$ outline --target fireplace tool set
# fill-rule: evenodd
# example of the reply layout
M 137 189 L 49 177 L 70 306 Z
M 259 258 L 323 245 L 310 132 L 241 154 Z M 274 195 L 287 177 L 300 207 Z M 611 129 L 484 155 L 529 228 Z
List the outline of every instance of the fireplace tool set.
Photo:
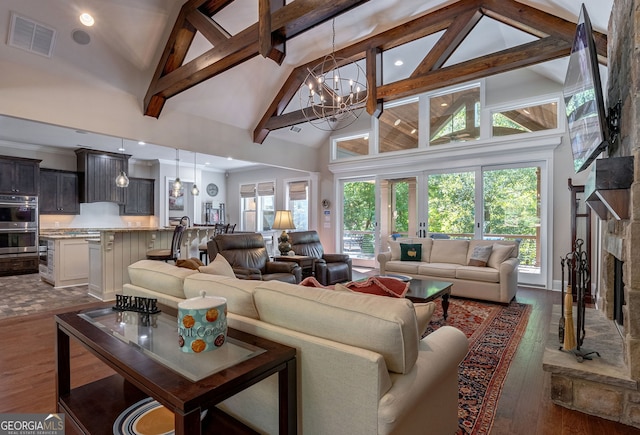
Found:
M 591 283 L 588 260 L 586 253 L 583 249 L 584 241 L 578 238 L 575 243 L 575 250 L 561 257 L 562 277 L 561 288 L 562 286 L 561 316 L 559 320 L 559 333 L 560 349 L 574 354 L 578 362 L 582 362 L 586 359 L 591 361 L 593 353 L 599 357 L 599 352 L 582 349 L 585 333 L 585 294 Z M 577 311 L 575 325 L 573 318 L 573 291 L 576 291 Z M 567 272 L 567 283 L 565 291 L 565 265 Z M 575 271 L 575 282 L 572 282 L 573 271 Z

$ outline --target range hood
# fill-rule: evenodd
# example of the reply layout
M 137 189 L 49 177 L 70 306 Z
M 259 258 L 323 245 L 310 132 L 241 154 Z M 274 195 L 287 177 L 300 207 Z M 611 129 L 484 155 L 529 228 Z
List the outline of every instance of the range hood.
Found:
M 634 160 L 633 156 L 627 156 L 625 157 L 620 157 L 596 159 L 593 164 L 589 176 L 585 185 L 585 191 L 586 203 L 598 216 L 601 220 L 606 220 L 609 212 L 616 220 L 629 219 L 630 188 L 634 178 Z

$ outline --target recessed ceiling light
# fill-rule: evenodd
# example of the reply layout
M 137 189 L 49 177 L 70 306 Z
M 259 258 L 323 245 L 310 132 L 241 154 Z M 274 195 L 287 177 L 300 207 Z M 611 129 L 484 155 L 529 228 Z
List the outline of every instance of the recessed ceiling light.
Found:
M 394 64 L 396 66 L 402 66 L 404 62 L 401 60 L 399 59 L 395 61 Z
M 125 150 L 125 148 L 121 147 L 117 149 L 119 150 L 117 151 L 124 152 Z
M 145 145 L 147 144 L 143 141 L 138 141 L 138 145 Z
M 364 140 L 367 141 L 369 140 L 369 136 L 367 134 L 365 137 L 364 135 Z
M 208 162 L 205 162 L 205 165 L 209 165 L 212 163 Z
M 233 158 L 229 156 L 228 158 L 227 156 L 227 160 L 229 161 L 233 160 Z
M 88 27 L 90 27 L 94 25 L 95 21 L 93 17 L 88 13 L 82 13 L 79 17 L 80 22 L 84 25 Z
M 441 107 L 447 107 L 448 105 L 448 103 L 441 103 Z
M 401 121 L 402 120 L 398 119 L 394 122 L 394 126 L 398 126 L 401 122 Z
M 523 112 L 528 115 L 530 115 L 530 113 L 527 109 L 523 109 Z
M 411 134 L 415 134 L 417 130 L 417 128 L 416 130 L 415 128 L 411 130 Z

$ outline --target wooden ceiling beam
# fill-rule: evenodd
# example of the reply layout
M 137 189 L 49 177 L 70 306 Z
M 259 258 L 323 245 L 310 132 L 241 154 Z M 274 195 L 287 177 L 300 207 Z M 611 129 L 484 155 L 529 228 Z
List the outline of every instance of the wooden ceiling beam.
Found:
M 509 71 L 530 66 L 569 55 L 572 43 L 553 37 L 547 37 L 542 39 L 511 48 L 429 72 L 417 77 L 413 77 L 378 87 L 378 97 L 390 101 L 455 85 Z
M 213 46 L 215 46 L 229 39 L 231 35 L 217 23 L 209 17 L 204 14 L 200 11 L 196 9 L 187 15 L 187 21 L 193 25 Z
M 440 68 L 468 35 L 473 29 L 483 16 L 479 8 L 463 13 L 454 20 L 434 46 L 412 73 L 412 77 L 418 76 L 434 69 Z
M 382 84 L 382 50 L 378 47 L 368 48 L 366 56 L 366 74 L 369 93 L 367 101 L 366 108 L 368 114 L 379 119 L 383 112 L 383 107 L 382 100 L 378 99 L 377 94 L 377 87 Z
M 481 1 L 471 0 L 469 1 L 461 1 L 422 16 L 335 52 L 335 57 L 348 60 L 344 64 L 358 61 L 366 57 L 367 50 L 378 49 L 382 51 L 391 49 L 400 45 L 411 42 L 446 29 L 454 21 L 456 17 L 470 10 L 478 10 Z M 301 86 L 309 70 L 322 61 L 321 57 L 296 68 L 289 76 L 254 130 L 254 142 L 262 143 L 270 130 L 291 126 L 307 121 L 301 110 L 287 116 L 282 114 Z M 382 112 L 381 102 L 376 101 L 367 111 L 372 110 L 372 115 L 379 116 Z M 367 71 L 371 68 L 379 68 L 376 66 L 367 64 Z M 369 81 L 369 92 L 375 92 Z M 270 120 L 279 117 L 283 117 L 282 121 Z M 377 62 L 381 61 L 380 56 L 376 56 Z
M 577 24 L 513 0 L 483 0 L 481 7 L 483 14 L 505 24 L 540 38 L 551 36 L 569 41 L 573 41 L 574 36 Z M 599 32 L 593 31 L 600 63 L 606 65 L 607 51 L 607 36 Z
M 340 50 L 342 56 L 351 56 L 355 62 L 366 56 L 368 73 L 378 67 L 372 57 L 380 58 L 372 48 L 377 48 L 384 51 L 415 40 L 442 30 L 448 29 L 409 78 L 381 86 L 377 81 L 369 81 L 369 93 L 376 100 L 368 103 L 367 109 L 369 113 L 381 111 L 381 103 L 414 95 L 545 62 L 569 55 L 575 31 L 576 24 L 513 0 L 462 0 Z M 441 67 L 478 22 L 485 15 L 510 26 L 540 38 L 539 40 L 444 68 Z M 307 121 L 301 111 L 283 114 L 289 99 L 273 102 L 254 132 L 254 138 L 259 138 L 258 144 L 262 142 L 270 130 L 289 126 Z M 607 37 L 602 33 L 594 32 L 594 37 L 601 62 L 606 65 Z M 301 84 L 300 80 L 287 80 L 285 86 L 296 87 L 279 93 L 276 99 L 283 95 L 293 96 Z M 299 75 L 298 67 L 290 77 Z M 319 63 L 319 59 L 304 66 Z
M 286 37 L 284 36 L 283 29 L 278 29 L 272 32 L 272 21 L 271 19 L 272 13 L 280 9 L 284 6 L 284 0 L 259 0 L 259 19 L 258 24 L 259 32 L 259 52 L 262 56 L 274 60 L 279 66 L 284 61 L 286 49 Z
M 207 13 L 214 12 L 229 4 L 228 0 L 209 1 L 199 0 L 192 0 L 183 6 L 156 71 L 144 99 L 144 115 L 158 117 L 167 98 L 182 92 L 259 54 L 259 24 L 256 23 L 221 43 L 185 65 L 174 63 L 171 68 L 166 68 L 167 57 L 175 50 L 175 35 L 186 22 L 186 17 L 195 7 L 201 11 L 205 8 Z M 369 0 L 333 0 L 329 3 L 325 0 L 297 0 L 271 13 L 271 31 L 282 35 L 283 40 L 291 38 L 359 5 Z
M 211 17 L 235 1 L 233 0 L 191 0 L 183 6 L 183 8 L 192 9 L 197 9 L 206 16 Z

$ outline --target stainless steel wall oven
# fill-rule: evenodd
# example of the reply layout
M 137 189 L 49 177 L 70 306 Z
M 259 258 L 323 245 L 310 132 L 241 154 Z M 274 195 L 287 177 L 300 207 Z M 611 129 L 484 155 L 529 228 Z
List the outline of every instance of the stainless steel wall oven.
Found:
M 0 195 L 0 254 L 38 253 L 38 196 Z

